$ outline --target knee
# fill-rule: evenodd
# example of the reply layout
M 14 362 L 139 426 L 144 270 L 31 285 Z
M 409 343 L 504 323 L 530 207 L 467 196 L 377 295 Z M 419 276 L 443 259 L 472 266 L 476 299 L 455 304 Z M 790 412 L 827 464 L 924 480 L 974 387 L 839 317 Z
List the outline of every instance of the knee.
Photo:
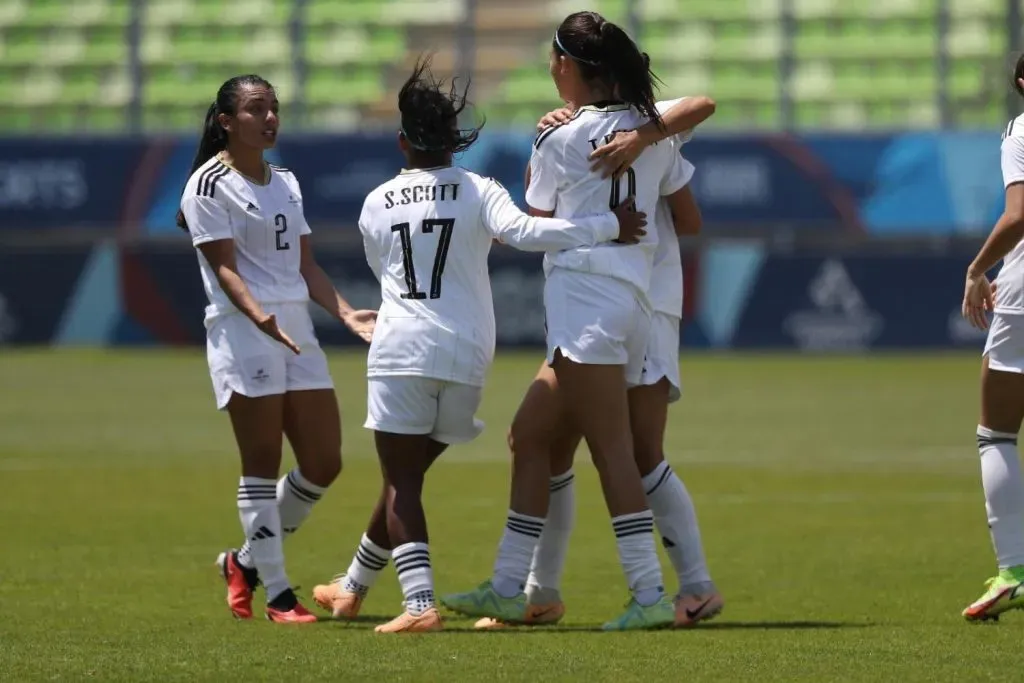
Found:
M 342 471 L 342 463 L 340 451 L 321 453 L 319 457 L 303 459 L 306 464 L 299 469 L 304 477 L 312 483 L 322 487 L 328 487 L 335 481 Z
M 546 447 L 546 438 L 536 426 L 529 424 L 525 421 L 516 419 L 510 427 L 507 436 L 507 444 L 512 458 L 527 456 Z

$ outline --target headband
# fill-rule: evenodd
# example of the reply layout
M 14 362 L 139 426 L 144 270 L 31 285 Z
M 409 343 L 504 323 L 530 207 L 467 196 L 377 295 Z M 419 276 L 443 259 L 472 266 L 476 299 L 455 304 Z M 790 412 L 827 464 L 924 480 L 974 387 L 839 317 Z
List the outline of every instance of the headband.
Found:
M 572 60 L 593 66 L 599 66 L 600 62 L 585 59 L 576 56 L 566 49 L 560 40 L 557 29 L 554 35 L 554 42 L 558 49 Z

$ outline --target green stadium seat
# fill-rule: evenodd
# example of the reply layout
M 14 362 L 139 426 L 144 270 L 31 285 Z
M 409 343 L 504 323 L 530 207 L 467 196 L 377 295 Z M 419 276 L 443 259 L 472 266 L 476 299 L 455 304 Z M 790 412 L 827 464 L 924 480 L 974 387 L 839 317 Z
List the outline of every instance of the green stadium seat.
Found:
M 368 103 L 380 100 L 385 94 L 378 70 L 371 68 L 358 68 L 340 71 L 335 68 L 310 68 L 306 85 L 306 100 L 311 106 L 330 105 L 351 105 Z

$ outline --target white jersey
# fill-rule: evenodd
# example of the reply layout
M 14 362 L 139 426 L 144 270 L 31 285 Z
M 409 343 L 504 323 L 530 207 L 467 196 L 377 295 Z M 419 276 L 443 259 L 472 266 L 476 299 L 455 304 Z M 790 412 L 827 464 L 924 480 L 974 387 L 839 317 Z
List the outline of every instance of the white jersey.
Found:
M 457 167 L 441 167 L 432 169 L 408 170 L 373 190 L 365 201 L 359 222 L 369 265 L 381 283 L 382 301 L 368 358 L 368 376 L 418 376 L 482 386 L 495 352 L 495 325 L 487 256 L 494 239 L 523 250 L 547 251 L 596 244 L 617 238 L 618 222 L 606 205 L 597 209 L 601 215 L 571 221 L 529 217 L 520 210 L 500 183 Z
M 310 230 L 303 213 L 301 192 L 295 176 L 285 169 L 271 165 L 270 182 L 263 186 L 252 182 L 214 157 L 193 173 L 186 184 L 180 203 L 194 246 L 218 240 L 233 239 L 238 273 L 255 299 L 263 305 L 308 301 L 308 289 L 300 270 L 300 236 L 309 234 Z M 214 272 L 201 252 L 197 252 L 205 291 L 210 303 L 206 310 L 207 320 L 237 310 L 222 290 Z
M 658 236 L 658 244 L 654 255 L 649 298 L 654 311 L 678 318 L 682 316 L 684 297 L 684 287 L 681 257 L 678 238 L 667 201 L 663 199 L 658 202 L 654 218 L 654 222 Z M 692 138 L 693 128 L 678 135 L 667 138 L 664 142 L 679 154 L 683 144 Z M 686 98 L 658 102 L 656 106 L 660 114 L 664 115 L 667 111 Z M 692 164 L 684 159 L 684 164 L 687 168 L 687 174 L 692 178 L 694 171 Z
M 1024 241 L 1020 241 L 1003 259 L 1003 265 L 996 279 L 997 287 L 995 301 L 995 312 L 1002 314 L 1024 314 Z M 1024 114 L 1010 121 L 1004 133 L 1001 148 L 1001 164 L 1004 187 L 1008 187 L 1013 184 L 1024 182 Z
M 660 197 L 676 192 L 688 182 L 692 167 L 688 168 L 674 147 L 660 143 L 644 151 L 627 174 L 616 182 L 591 171 L 590 153 L 599 146 L 616 130 L 635 128 L 647 122 L 646 117 L 628 105 L 620 103 L 599 103 L 579 108 L 568 123 L 548 128 L 537 136 L 530 162 L 531 176 L 526 198 L 530 207 L 562 217 L 591 214 L 614 206 L 631 194 L 635 196 L 637 209 L 653 217 Z M 637 289 L 642 301 L 647 301 L 654 255 L 658 242 L 658 231 L 649 231 L 638 245 L 607 244 L 550 253 L 545 256 L 545 273 L 549 274 L 554 267 L 608 276 L 627 281 Z

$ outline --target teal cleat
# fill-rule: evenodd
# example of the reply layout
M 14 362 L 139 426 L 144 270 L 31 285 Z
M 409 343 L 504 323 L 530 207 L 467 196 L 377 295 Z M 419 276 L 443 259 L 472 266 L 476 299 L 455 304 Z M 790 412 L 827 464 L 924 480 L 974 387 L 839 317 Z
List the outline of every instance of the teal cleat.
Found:
M 643 606 L 636 602 L 635 598 L 630 600 L 624 613 L 616 619 L 604 624 L 601 630 L 608 631 L 649 630 L 673 627 L 675 619 L 675 609 L 673 604 L 666 596 L 650 606 Z
M 1009 610 L 1024 608 L 1024 567 L 1014 567 L 1007 569 L 1001 570 L 998 575 L 986 581 L 986 591 L 980 598 L 963 610 L 962 615 L 969 621 L 998 620 L 1000 614 Z
M 527 604 L 527 598 L 524 592 L 510 598 L 501 597 L 494 589 L 489 579 L 479 585 L 475 590 L 465 593 L 452 594 L 441 598 L 440 603 L 448 609 L 463 615 L 473 617 L 487 617 L 511 624 L 517 624 L 526 622 Z

